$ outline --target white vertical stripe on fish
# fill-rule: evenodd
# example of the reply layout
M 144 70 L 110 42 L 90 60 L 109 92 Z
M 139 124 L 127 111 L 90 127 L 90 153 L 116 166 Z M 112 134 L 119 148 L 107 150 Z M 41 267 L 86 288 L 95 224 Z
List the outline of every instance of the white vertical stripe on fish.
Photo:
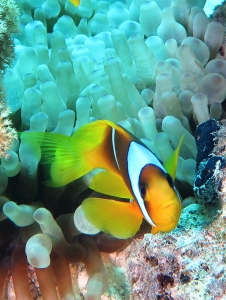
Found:
M 143 146 L 139 144 L 134 141 L 133 140 L 130 144 L 128 152 L 127 162 L 128 166 L 128 174 L 134 194 L 141 210 L 147 222 L 153 226 L 156 227 L 156 226 L 151 219 L 145 207 L 144 201 L 141 196 L 140 193 L 139 186 L 139 182 L 140 174 L 142 170 L 146 165 L 151 164 L 156 166 L 162 170 L 166 173 L 166 172 L 161 164 L 155 156 L 147 149 Z

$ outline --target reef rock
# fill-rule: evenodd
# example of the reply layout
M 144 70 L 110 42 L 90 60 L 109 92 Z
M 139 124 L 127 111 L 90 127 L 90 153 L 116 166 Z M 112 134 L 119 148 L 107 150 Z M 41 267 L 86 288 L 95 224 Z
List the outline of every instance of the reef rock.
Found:
M 196 130 L 196 142 L 198 151 L 197 158 L 196 170 L 196 174 L 194 178 L 194 186 L 193 186 L 196 197 L 200 199 L 205 203 L 216 202 L 221 205 L 225 198 L 225 188 L 226 166 L 226 151 L 225 147 L 226 131 L 226 127 L 219 121 L 215 119 L 211 119 L 199 125 Z
M 136 300 L 140 299 L 145 300 L 153 299 L 178 300 L 199 300 L 226 299 L 226 254 L 225 249 L 226 231 L 225 227 L 226 217 L 226 212 L 210 210 L 199 204 L 192 204 L 183 209 L 180 222 L 177 228 L 170 233 L 153 235 L 147 234 L 144 239 L 138 242 L 134 241 L 126 251 L 128 251 L 127 270 L 128 276 L 131 283 L 131 300 Z

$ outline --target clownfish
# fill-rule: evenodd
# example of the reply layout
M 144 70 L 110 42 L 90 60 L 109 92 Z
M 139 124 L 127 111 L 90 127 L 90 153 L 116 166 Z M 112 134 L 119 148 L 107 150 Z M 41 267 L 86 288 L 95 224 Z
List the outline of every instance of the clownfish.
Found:
M 155 234 L 159 231 L 167 232 L 172 230 L 177 226 L 181 211 L 181 204 L 180 197 L 174 185 L 178 156 L 183 137 L 181 139 L 177 148 L 163 166 L 154 154 L 137 138 L 122 127 L 107 120 L 98 120 L 80 127 L 71 137 L 60 134 L 45 132 L 24 132 L 21 136 L 22 140 L 39 143 L 42 151 L 42 162 L 50 164 L 50 180 L 45 183 L 53 187 L 59 187 L 67 184 L 95 169 L 102 169 L 91 180 L 89 187 L 95 191 L 114 197 L 123 198 L 123 201 L 99 198 L 88 198 L 83 201 L 81 207 L 87 220 L 99 230 L 121 239 L 132 237 L 137 233 L 144 218 L 152 227 L 151 233 Z
M 80 0 L 70 0 L 71 3 L 77 7 L 80 5 Z

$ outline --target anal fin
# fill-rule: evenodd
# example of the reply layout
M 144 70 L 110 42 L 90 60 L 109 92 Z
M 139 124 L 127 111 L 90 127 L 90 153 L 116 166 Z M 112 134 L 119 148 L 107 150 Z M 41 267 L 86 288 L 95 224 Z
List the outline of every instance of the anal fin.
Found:
M 124 239 L 133 237 L 138 231 L 141 225 L 143 218 L 143 216 L 138 206 L 135 201 L 131 202 L 124 202 L 106 199 L 100 198 L 88 198 L 83 201 L 81 206 L 85 216 L 89 222 L 101 231 L 105 233 L 109 234 L 120 239 Z

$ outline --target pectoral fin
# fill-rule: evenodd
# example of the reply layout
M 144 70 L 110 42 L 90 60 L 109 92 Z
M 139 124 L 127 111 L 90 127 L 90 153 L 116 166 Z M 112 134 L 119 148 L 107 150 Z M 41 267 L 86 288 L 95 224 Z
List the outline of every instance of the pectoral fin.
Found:
M 96 191 L 107 195 L 121 198 L 125 198 L 129 199 L 133 198 L 133 197 L 125 183 L 122 178 L 122 177 L 114 173 L 107 171 L 102 171 L 94 176 L 91 181 L 89 185 L 90 188 Z
M 88 198 L 83 201 L 81 206 L 85 216 L 88 221 L 97 228 L 105 233 L 109 234 L 120 239 L 124 239 L 132 237 L 136 234 L 140 227 L 142 222 L 143 217 L 141 212 L 135 201 L 131 202 L 122 202 L 113 200 L 97 198 Z
M 180 150 L 184 137 L 184 135 L 182 135 L 180 139 L 179 143 L 177 147 L 170 156 L 167 161 L 163 165 L 165 169 L 171 176 L 174 181 L 176 177 L 176 172 L 178 160 Z

